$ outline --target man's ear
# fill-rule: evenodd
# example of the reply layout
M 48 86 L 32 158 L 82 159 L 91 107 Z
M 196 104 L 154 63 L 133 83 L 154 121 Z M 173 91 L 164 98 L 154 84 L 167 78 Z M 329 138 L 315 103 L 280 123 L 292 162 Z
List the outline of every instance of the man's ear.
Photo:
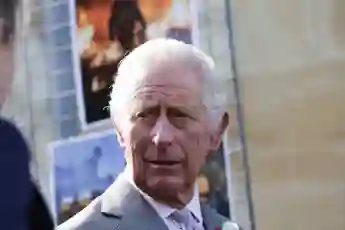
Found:
M 228 127 L 229 121 L 229 116 L 227 112 L 225 112 L 222 117 L 219 123 L 218 127 L 215 128 L 215 133 L 214 131 L 211 137 L 211 150 L 216 151 L 218 150 L 221 143 L 223 134 L 224 134 L 227 127 Z

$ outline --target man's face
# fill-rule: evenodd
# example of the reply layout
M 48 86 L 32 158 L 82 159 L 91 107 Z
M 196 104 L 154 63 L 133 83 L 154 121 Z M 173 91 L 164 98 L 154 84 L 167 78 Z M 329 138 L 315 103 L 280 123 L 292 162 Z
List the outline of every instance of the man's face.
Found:
M 208 153 L 214 148 L 215 140 L 220 138 L 219 132 L 211 132 L 209 119 L 207 111 L 201 100 L 201 83 L 197 74 L 187 70 L 180 64 L 167 62 L 154 65 L 134 92 L 122 116 L 117 124 L 120 141 L 125 148 L 129 163 L 133 168 L 134 182 L 144 191 L 158 200 L 166 201 L 170 199 L 174 199 L 192 188 L 200 169 L 203 164 Z

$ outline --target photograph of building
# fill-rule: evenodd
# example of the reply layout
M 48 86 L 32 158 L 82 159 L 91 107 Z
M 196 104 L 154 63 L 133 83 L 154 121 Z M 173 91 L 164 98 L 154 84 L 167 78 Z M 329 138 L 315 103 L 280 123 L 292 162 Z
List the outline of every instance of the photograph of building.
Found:
M 81 210 L 94 199 L 104 192 L 114 181 L 117 177 L 124 169 L 125 163 L 122 150 L 118 144 L 114 131 L 104 131 L 106 132 L 89 135 L 84 137 L 78 137 L 64 141 L 53 142 L 48 147 L 50 151 L 52 162 L 51 170 L 53 198 L 55 202 L 54 204 L 57 221 L 59 223 L 63 222 Z

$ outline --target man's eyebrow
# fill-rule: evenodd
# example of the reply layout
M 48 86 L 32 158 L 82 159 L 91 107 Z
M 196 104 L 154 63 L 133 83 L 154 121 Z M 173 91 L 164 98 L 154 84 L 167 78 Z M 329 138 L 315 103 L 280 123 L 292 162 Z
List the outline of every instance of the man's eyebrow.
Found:
M 168 113 L 170 112 L 174 113 L 175 112 L 183 113 L 187 115 L 188 116 L 194 117 L 197 113 L 199 110 L 198 111 L 197 106 L 190 107 L 180 106 L 174 106 L 176 107 L 172 107 L 168 108 Z
M 139 111 L 148 112 L 156 112 L 160 110 L 160 106 L 158 105 L 140 105 L 132 107 L 132 111 L 135 112 L 141 112 Z
M 172 107 L 174 108 L 183 110 L 192 111 L 192 112 L 198 110 L 199 106 L 196 104 L 187 104 L 182 105 L 177 105 Z

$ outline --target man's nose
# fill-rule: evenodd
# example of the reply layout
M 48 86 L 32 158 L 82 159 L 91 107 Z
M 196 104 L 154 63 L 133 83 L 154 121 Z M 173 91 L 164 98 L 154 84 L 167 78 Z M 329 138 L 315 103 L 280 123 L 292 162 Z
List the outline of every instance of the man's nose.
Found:
M 163 145 L 169 145 L 172 143 L 173 139 L 173 129 L 167 118 L 163 116 L 162 116 L 158 118 L 156 123 L 152 130 L 152 134 L 151 132 L 153 142 L 158 146 L 158 145 L 162 146 Z

